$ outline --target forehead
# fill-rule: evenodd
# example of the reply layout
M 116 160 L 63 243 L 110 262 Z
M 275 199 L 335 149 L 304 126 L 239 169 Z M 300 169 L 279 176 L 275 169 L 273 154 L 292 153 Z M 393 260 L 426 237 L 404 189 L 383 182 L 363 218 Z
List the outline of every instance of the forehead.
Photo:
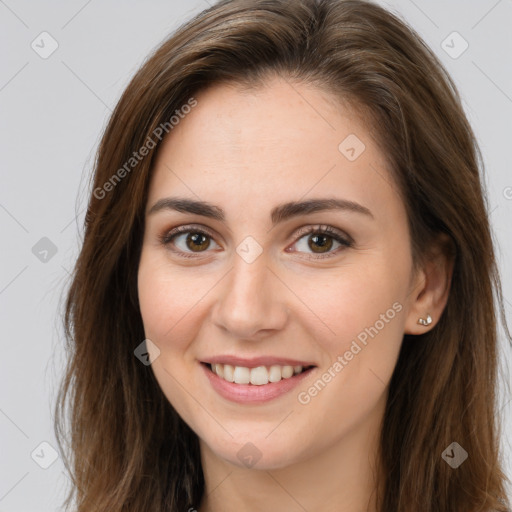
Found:
M 352 200 L 376 204 L 387 202 L 395 192 L 392 187 L 384 188 L 383 183 L 391 183 L 384 158 L 365 123 L 357 112 L 318 88 L 281 79 L 275 79 L 256 89 L 243 90 L 235 85 L 217 84 L 196 94 L 197 106 L 178 123 L 161 143 L 154 166 L 150 189 L 150 202 L 171 193 L 204 199 L 214 203 L 223 203 L 247 212 L 251 198 L 257 198 L 259 207 L 271 209 L 273 203 L 299 199 L 307 195 L 339 194 Z

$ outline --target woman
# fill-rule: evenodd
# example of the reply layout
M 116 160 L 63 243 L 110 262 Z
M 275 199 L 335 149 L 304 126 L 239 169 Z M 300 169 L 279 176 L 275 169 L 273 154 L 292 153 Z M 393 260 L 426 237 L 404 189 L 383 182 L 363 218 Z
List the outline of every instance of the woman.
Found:
M 161 511 L 300 510 L 434 512 L 509 510 L 500 466 L 496 398 L 497 350 L 494 293 L 503 314 L 501 291 L 481 181 L 479 151 L 453 82 L 421 39 L 401 21 L 378 6 L 359 0 L 221 1 L 189 22 L 159 47 L 136 74 L 117 105 L 99 147 L 82 248 L 67 301 L 65 319 L 71 354 L 57 409 L 57 436 L 62 438 L 65 401 L 71 405 L 70 463 L 76 511 Z

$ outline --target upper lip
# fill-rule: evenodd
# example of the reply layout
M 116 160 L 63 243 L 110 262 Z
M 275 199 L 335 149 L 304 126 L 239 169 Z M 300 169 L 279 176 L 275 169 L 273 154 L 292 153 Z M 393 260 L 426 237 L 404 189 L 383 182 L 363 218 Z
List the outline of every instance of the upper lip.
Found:
M 244 358 L 236 356 L 226 355 L 220 355 L 207 358 L 202 362 L 213 364 L 228 364 L 235 366 L 253 368 L 261 366 L 270 366 L 274 365 L 285 366 L 301 366 L 305 367 L 310 366 L 315 366 L 313 363 L 294 359 L 269 356 L 262 356 L 251 358 Z

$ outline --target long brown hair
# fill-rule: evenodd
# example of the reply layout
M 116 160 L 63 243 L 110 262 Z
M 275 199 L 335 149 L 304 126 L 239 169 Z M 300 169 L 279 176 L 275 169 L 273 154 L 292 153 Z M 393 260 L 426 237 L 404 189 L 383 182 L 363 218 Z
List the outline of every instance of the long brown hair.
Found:
M 505 478 L 500 465 L 497 397 L 497 311 L 501 315 L 509 341 L 482 177 L 482 159 L 454 84 L 434 54 L 405 22 L 377 5 L 360 0 L 224 0 L 199 14 L 158 47 L 142 66 L 124 92 L 108 123 L 96 156 L 93 187 L 85 219 L 83 244 L 68 292 L 64 318 L 69 360 L 56 405 L 56 435 L 62 451 L 70 450 L 65 460 L 73 485 L 65 503 L 80 512 L 155 511 L 183 511 L 199 505 L 205 489 L 197 436 L 182 420 L 164 396 L 152 372 L 134 356 L 134 350 L 145 338 L 137 296 L 137 271 L 144 225 L 144 211 L 152 165 L 163 125 L 172 138 L 170 119 L 200 90 L 211 84 L 229 81 L 255 88 L 272 74 L 324 88 L 341 100 L 352 102 L 370 121 L 407 209 L 414 263 L 420 262 L 441 232 L 452 241 L 454 268 L 449 299 L 440 321 L 431 331 L 418 337 L 405 335 L 396 368 L 391 380 L 380 445 L 384 475 L 378 510 L 404 512 L 507 511 L 509 506 L 504 489 Z M 470 456 L 455 470 L 440 457 L 452 442 L 458 442 Z M 147 156 L 132 160 L 144 145 Z M 69 433 L 65 427 L 66 416 L 70 421 Z

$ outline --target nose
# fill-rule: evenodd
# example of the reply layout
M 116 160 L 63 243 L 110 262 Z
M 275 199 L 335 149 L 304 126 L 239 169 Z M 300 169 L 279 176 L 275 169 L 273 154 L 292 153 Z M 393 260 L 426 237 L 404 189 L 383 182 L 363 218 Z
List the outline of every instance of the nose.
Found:
M 287 324 L 289 308 L 286 301 L 290 294 L 285 285 L 276 275 L 275 271 L 268 266 L 268 260 L 263 252 L 254 262 L 249 263 L 235 254 L 233 267 L 222 281 L 223 284 L 213 309 L 212 316 L 213 323 L 237 339 L 254 339 L 264 335 L 268 337 L 269 332 L 282 329 Z

